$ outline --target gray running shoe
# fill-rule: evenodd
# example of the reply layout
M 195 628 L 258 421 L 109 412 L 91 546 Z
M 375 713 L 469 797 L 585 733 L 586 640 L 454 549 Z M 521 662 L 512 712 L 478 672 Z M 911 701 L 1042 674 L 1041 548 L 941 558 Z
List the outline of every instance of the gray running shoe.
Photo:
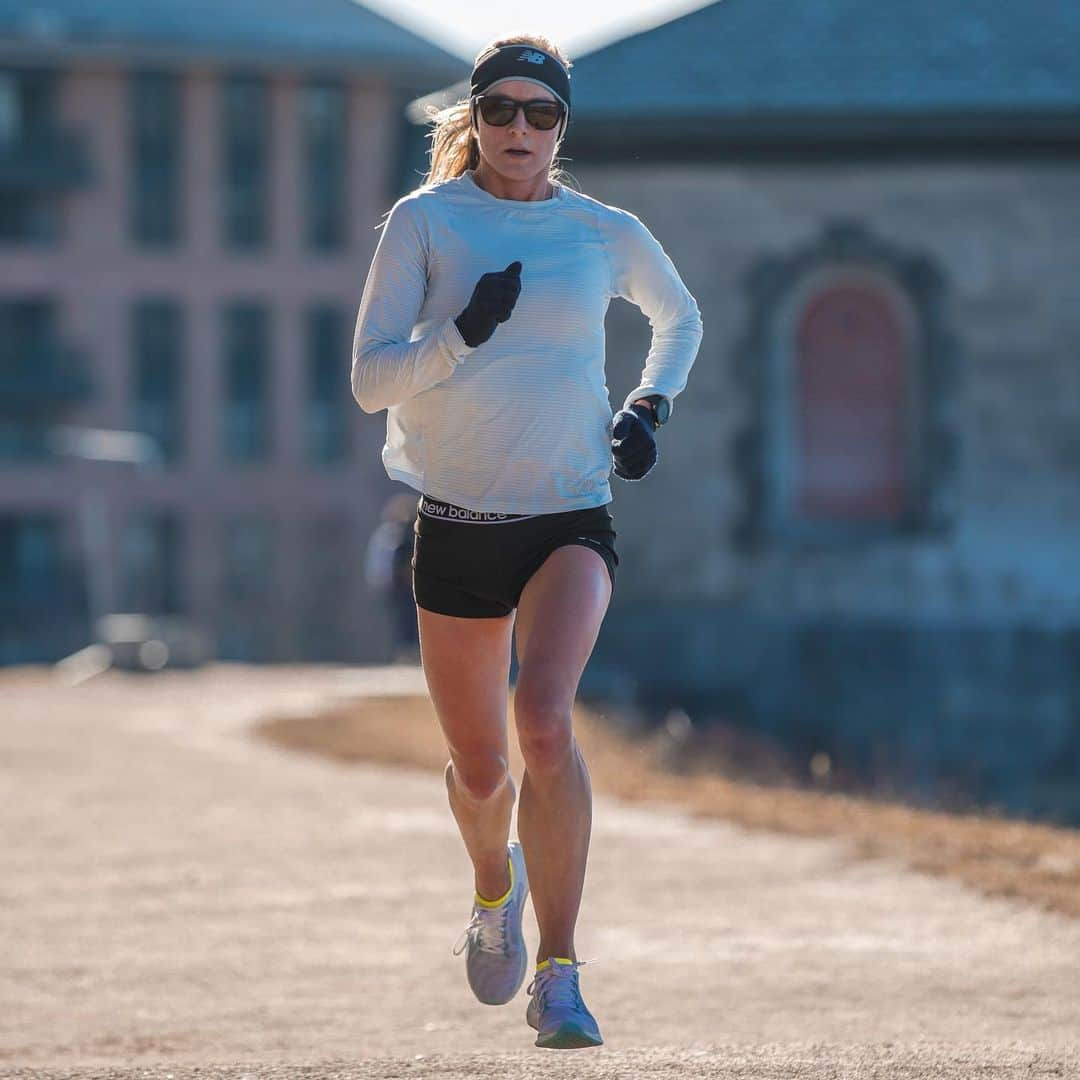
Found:
M 456 956 L 467 949 L 466 966 L 469 984 L 478 1000 L 485 1004 L 502 1005 L 513 999 L 524 981 L 529 959 L 522 931 L 522 912 L 529 888 L 523 853 L 519 842 L 511 842 L 508 848 L 511 877 L 511 888 L 507 900 L 497 908 L 490 908 L 474 903 L 472 916 L 454 950 Z
M 551 959 L 548 967 L 537 973 L 527 991 L 531 998 L 527 1010 L 527 1023 L 539 1032 L 535 1046 L 556 1049 L 567 1049 L 593 1047 L 604 1044 L 596 1021 L 583 1002 L 580 991 L 578 970 L 583 963 L 561 963 Z

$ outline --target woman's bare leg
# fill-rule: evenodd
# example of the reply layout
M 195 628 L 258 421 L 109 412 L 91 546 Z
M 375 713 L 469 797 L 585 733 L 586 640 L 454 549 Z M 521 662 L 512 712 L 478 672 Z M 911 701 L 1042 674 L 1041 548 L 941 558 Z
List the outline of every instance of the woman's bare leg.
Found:
M 514 615 L 497 618 L 461 618 L 437 614 L 418 607 L 421 654 L 427 685 L 451 755 L 445 774 L 450 805 L 474 868 L 476 892 L 485 899 L 498 899 L 511 887 L 506 852 L 516 791 L 508 770 L 507 715 L 510 654 Z
M 526 585 L 517 608 L 517 643 L 519 667 L 514 710 L 520 745 L 526 765 L 518 814 L 518 830 L 524 851 L 540 935 L 538 962 L 554 956 L 576 959 L 574 933 L 582 894 L 591 829 L 592 803 L 588 771 L 572 731 L 572 709 L 580 677 L 593 648 L 611 596 L 610 578 L 602 557 L 581 545 L 567 545 L 555 550 Z

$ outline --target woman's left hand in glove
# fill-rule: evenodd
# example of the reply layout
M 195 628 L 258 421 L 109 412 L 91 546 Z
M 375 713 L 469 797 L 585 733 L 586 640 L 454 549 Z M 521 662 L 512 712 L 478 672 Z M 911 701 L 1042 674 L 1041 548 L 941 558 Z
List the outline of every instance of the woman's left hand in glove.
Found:
M 645 405 L 633 405 L 627 410 L 620 410 L 613 419 L 612 440 L 612 450 L 615 474 L 625 480 L 639 480 L 645 476 L 657 461 L 658 455 L 654 434 L 651 410 Z

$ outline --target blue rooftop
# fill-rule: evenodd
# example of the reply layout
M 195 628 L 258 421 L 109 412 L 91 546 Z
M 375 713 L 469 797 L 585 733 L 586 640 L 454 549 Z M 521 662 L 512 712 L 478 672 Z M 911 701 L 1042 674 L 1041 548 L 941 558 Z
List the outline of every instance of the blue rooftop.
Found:
M 1075 0 L 968 0 L 949 4 L 938 0 L 722 0 L 661 25 L 621 39 L 576 59 L 571 73 L 576 121 L 589 127 L 613 119 L 664 119 L 787 117 L 1065 114 L 1080 118 L 1080 4 Z M 437 105 L 464 95 L 468 82 L 461 82 L 414 104 L 414 120 L 425 100 Z
M 582 57 L 573 71 L 575 97 L 593 114 L 642 109 L 685 112 L 736 110 L 891 110 L 1080 109 L 1080 5 L 1073 0 L 966 0 L 962 3 L 922 0 L 868 3 L 861 0 L 723 0 L 648 31 L 622 39 Z
M 396 75 L 430 86 L 467 74 L 468 66 L 459 58 L 351 0 L 0 0 L 0 55 L 28 54 L 155 55 L 183 60 L 194 56 L 336 68 Z

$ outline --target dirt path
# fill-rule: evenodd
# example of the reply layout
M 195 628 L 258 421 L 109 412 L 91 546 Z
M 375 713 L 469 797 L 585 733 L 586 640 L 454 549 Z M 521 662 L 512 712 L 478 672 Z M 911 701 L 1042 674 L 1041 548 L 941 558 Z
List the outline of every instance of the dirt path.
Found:
M 250 736 L 251 724 L 274 713 L 293 715 L 360 692 L 417 691 L 417 674 L 409 670 L 217 668 L 148 678 L 111 675 L 65 690 L 36 673 L 7 674 L 0 687 L 0 1075 L 221 1078 L 260 1077 L 861 1077 L 1080 1076 L 1080 922 L 906 871 L 895 862 L 859 860 L 845 842 L 767 835 L 680 815 L 599 801 L 578 948 L 599 962 L 583 970 L 583 987 L 608 1041 L 603 1051 L 557 1054 L 535 1050 L 524 1022 L 525 996 L 498 1010 L 476 1004 L 450 948 L 469 912 L 468 868 L 438 780 L 425 773 L 342 765 L 285 751 Z

